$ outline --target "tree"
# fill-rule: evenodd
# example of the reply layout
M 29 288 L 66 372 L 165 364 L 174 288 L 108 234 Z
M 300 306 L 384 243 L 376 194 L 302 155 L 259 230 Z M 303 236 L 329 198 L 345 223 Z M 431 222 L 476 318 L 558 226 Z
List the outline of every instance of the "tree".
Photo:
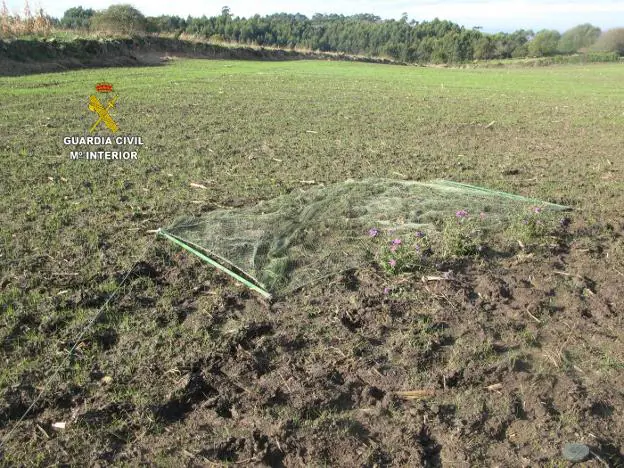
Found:
M 594 44 L 600 35 L 601 31 L 600 28 L 594 26 L 588 23 L 577 26 L 565 32 L 560 38 L 558 46 L 559 51 L 565 53 L 572 53 L 577 52 L 581 49 L 587 48 Z
M 494 58 L 495 49 L 495 45 L 490 37 L 484 36 L 476 41 L 474 48 L 474 58 L 480 60 L 488 60 Z
M 592 48 L 597 51 L 614 52 L 618 53 L 619 55 L 624 56 L 624 28 L 616 28 L 607 31 L 600 36 L 598 40 Z
M 62 28 L 73 29 L 88 29 L 90 26 L 91 19 L 95 12 L 93 9 L 84 9 L 80 6 L 71 8 L 65 11 L 64 15 L 60 21 L 60 25 Z
M 93 29 L 103 32 L 125 34 L 132 34 L 141 33 L 146 30 L 147 23 L 146 19 L 140 11 L 128 4 L 111 5 L 111 6 L 105 10 L 97 12 L 93 17 L 91 21 Z
M 316 14 L 309 18 L 304 15 L 282 13 L 245 18 L 233 16 L 229 7 L 224 6 L 219 14 L 211 17 L 206 16 L 182 18 L 164 15 L 145 19 L 139 11 L 127 5 L 114 5 L 107 10 L 96 13 L 90 21 L 96 30 L 118 33 L 137 33 L 145 31 L 151 33 L 187 33 L 221 41 L 284 47 L 299 47 L 327 51 L 367 55 L 383 54 L 404 61 L 459 63 L 475 59 L 499 59 L 528 56 L 530 46 L 533 55 L 548 55 L 556 53 L 559 36 L 556 31 L 541 31 L 536 38 L 532 31 L 520 30 L 513 33 L 485 34 L 478 27 L 467 29 L 453 22 L 437 19 L 420 22 L 410 20 L 405 13 L 398 19 L 384 19 L 371 14 L 359 14 L 348 16 L 340 14 Z M 67 13 L 68 19 L 87 14 L 78 10 Z
M 555 30 L 540 30 L 528 44 L 529 55 L 538 57 L 555 55 L 557 53 L 559 40 L 561 36 L 559 32 Z
M 162 15 L 157 17 L 146 17 L 146 32 L 154 33 L 171 32 L 181 33 L 187 26 L 186 20 L 177 16 Z

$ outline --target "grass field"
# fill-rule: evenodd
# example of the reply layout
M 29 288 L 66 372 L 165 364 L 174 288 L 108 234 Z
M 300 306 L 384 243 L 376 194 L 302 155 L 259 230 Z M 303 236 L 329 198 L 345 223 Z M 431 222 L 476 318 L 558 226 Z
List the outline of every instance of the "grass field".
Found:
M 580 441 L 592 447 L 592 462 L 621 466 L 624 447 L 624 356 L 621 289 L 624 285 L 624 89 L 623 64 L 512 69 L 445 69 L 312 61 L 258 62 L 175 60 L 162 67 L 102 69 L 0 79 L 0 436 L 15 428 L 0 450 L 6 465 L 141 463 L 211 466 L 225 464 L 288 466 L 538 466 L 566 466 L 560 455 L 564 443 Z M 198 215 L 214 208 L 246 205 L 309 185 L 372 176 L 424 180 L 442 177 L 573 206 L 570 233 L 555 247 L 513 250 L 498 259 L 473 258 L 450 264 L 458 281 L 422 284 L 419 277 L 386 278 L 373 268 L 355 272 L 358 288 L 341 279 L 314 286 L 269 307 L 239 286 L 149 232 L 183 215 Z M 136 161 L 71 161 L 63 136 L 86 135 L 95 118 L 86 105 L 96 82 L 111 81 L 120 99 L 112 113 L 123 134 L 143 137 Z M 76 342 L 86 324 L 104 304 L 136 261 L 140 262 L 92 328 Z M 432 395 L 408 402 L 397 392 L 426 388 Z M 43 389 L 43 398 L 19 426 L 15 423 Z M 65 430 L 51 427 L 55 422 L 67 422 Z M 397 294 L 383 294 L 389 283 Z

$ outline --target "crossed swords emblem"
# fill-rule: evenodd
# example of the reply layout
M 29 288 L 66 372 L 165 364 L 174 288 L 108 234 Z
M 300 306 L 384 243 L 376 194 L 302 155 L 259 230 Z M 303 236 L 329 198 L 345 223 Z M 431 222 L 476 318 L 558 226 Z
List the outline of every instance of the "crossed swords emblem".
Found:
M 110 129 L 111 132 L 116 132 L 119 128 L 108 112 L 110 109 L 115 108 L 115 104 L 118 96 L 113 97 L 108 103 L 106 107 L 104 107 L 97 97 L 91 94 L 88 107 L 90 111 L 94 112 L 98 115 L 98 119 L 93 125 L 90 130 L 90 132 L 94 132 L 97 127 L 100 123 L 104 123 L 105 126 Z

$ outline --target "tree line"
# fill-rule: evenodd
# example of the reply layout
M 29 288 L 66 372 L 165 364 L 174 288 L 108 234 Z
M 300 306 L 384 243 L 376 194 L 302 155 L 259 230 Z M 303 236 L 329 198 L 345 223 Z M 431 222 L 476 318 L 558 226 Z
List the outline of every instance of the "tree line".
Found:
M 212 40 L 288 48 L 298 48 L 372 56 L 385 56 L 405 62 L 457 63 L 475 60 L 549 56 L 594 50 L 614 52 L 624 55 L 624 28 L 604 32 L 590 24 L 582 24 L 561 34 L 555 30 L 532 31 L 523 29 L 510 33 L 487 34 L 476 28 L 469 29 L 452 22 L 438 19 L 421 22 L 410 20 L 406 13 L 399 19 L 384 19 L 371 14 L 344 15 L 330 14 L 316 14 L 309 18 L 305 15 L 280 13 L 262 16 L 258 15 L 247 18 L 234 16 L 228 7 L 223 7 L 221 15 L 183 18 L 175 16 L 146 17 L 130 5 L 113 5 L 101 11 L 79 7 L 69 9 L 57 23 L 62 28 L 89 30 L 128 34 L 154 33 L 187 34 Z

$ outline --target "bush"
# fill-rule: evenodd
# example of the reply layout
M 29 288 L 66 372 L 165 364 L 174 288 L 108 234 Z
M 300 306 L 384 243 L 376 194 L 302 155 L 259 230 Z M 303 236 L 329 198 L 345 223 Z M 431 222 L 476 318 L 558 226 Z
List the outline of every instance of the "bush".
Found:
M 512 221 L 507 229 L 507 237 L 511 242 L 519 241 L 525 244 L 541 244 L 546 242 L 548 238 L 567 228 L 570 221 L 566 218 L 558 220 L 556 214 L 544 212 L 541 207 L 533 207 L 528 211 L 523 213 L 519 213 Z
M 375 228 L 369 229 L 369 235 L 375 243 L 375 248 L 371 255 L 385 272 L 392 274 L 396 274 L 419 271 L 425 269 L 428 264 L 429 257 L 432 253 L 428 236 L 423 231 L 416 231 L 412 233 L 405 233 L 401 236 L 396 235 L 393 230 L 385 233 Z
M 587 23 L 575 27 L 565 32 L 561 37 L 558 47 L 560 52 L 567 53 L 573 53 L 586 48 L 594 44 L 600 35 L 601 31 L 599 28 Z
M 528 50 L 528 45 L 527 47 L 526 43 L 515 48 L 512 53 L 511 57 L 514 58 L 523 58 L 527 57 L 529 53 Z
M 92 17 L 91 24 L 93 30 L 101 32 L 110 33 L 127 34 L 131 35 L 145 32 L 147 24 L 146 19 L 142 13 L 130 5 L 123 4 L 111 5 L 108 9 L 98 12 Z
M 614 52 L 587 52 L 589 53 L 580 54 L 569 56 L 561 56 L 553 57 L 555 63 L 573 64 L 584 63 L 591 63 L 614 62 L 618 62 L 618 54 Z
M 602 34 L 592 49 L 603 52 L 613 52 L 619 54 L 620 56 L 624 56 L 624 28 L 616 28 L 607 31 Z
M 225 41 L 225 40 L 222 35 L 218 34 L 214 34 L 209 37 L 209 42 L 214 43 L 224 43 Z
M 478 218 L 470 214 L 465 210 L 459 210 L 453 218 L 444 221 L 442 231 L 442 240 L 441 251 L 443 258 L 461 257 L 475 255 L 482 251 L 484 240 L 484 233 L 481 221 L 486 217 L 486 213 L 481 213 Z
M 41 8 L 33 15 L 27 0 L 25 4 L 23 15 L 16 14 L 11 16 L 4 0 L 0 9 L 0 37 L 16 37 L 34 35 L 41 35 L 46 36 L 49 32 L 55 20 L 45 13 Z
M 81 7 L 74 7 L 66 10 L 63 17 L 60 21 L 60 26 L 64 28 L 71 29 L 89 29 L 90 25 L 91 19 L 96 12 L 92 9 L 84 9 Z
M 530 55 L 536 57 L 551 56 L 556 54 L 560 37 L 561 37 L 559 32 L 555 30 L 543 30 L 538 32 L 532 40 L 528 44 L 528 51 Z

